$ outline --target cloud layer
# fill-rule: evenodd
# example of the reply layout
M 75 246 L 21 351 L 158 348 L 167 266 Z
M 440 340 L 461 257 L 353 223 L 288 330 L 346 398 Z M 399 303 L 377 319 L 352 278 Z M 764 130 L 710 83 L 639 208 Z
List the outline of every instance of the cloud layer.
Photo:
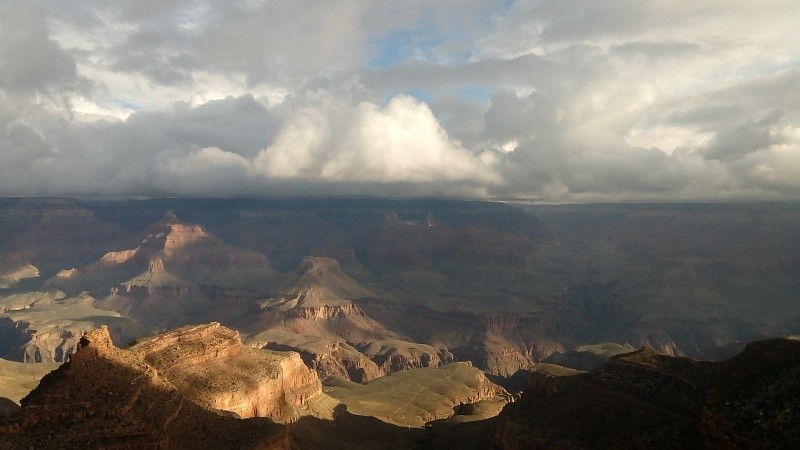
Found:
M 793 1 L 717 1 L 694 4 L 632 1 L 422 1 L 398 6 L 383 2 L 282 2 L 96 1 L 9 1 L 0 6 L 0 195 L 148 196 L 153 195 L 362 195 L 506 198 L 564 201 L 800 199 L 800 46 L 800 5 Z

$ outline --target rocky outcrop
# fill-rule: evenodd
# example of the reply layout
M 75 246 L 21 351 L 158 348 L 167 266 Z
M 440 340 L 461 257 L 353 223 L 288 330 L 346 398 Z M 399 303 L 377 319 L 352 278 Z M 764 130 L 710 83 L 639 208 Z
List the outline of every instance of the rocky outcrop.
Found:
M 298 339 L 284 336 L 280 341 L 289 343 L 282 343 L 274 341 L 266 343 L 263 347 L 267 349 L 282 351 L 292 351 L 297 352 L 308 367 L 317 372 L 320 379 L 324 379 L 334 376 L 338 376 L 359 383 L 363 383 L 387 374 L 373 362 L 350 345 L 338 341 Z
M 75 349 L 81 335 L 81 331 L 71 330 L 60 330 L 56 331 L 39 333 L 34 333 L 31 337 L 29 341 L 22 345 L 22 350 L 21 361 L 27 363 L 60 362 L 65 362 L 67 358 Z
M 453 361 L 452 355 L 445 349 L 439 349 L 429 345 L 397 340 L 380 340 L 360 345 L 357 347 L 361 352 L 375 362 L 384 373 L 388 373 L 416 368 L 437 367 Z
M 455 361 L 469 361 L 490 374 L 508 378 L 521 369 L 527 369 L 554 353 L 565 351 L 562 343 L 541 336 L 548 334 L 547 323 L 540 314 L 516 317 L 512 314 L 487 314 L 454 310 L 445 312 L 430 309 L 420 305 L 411 305 L 401 302 L 367 299 L 358 302 L 358 306 L 368 315 L 391 329 L 401 331 L 415 341 L 435 344 L 438 349 L 446 349 Z
M 326 320 L 336 318 L 343 318 L 356 315 L 361 316 L 365 315 L 361 310 L 351 302 L 346 302 L 339 305 L 325 305 L 305 307 L 295 307 L 283 314 L 286 317 L 299 318 L 309 320 Z
M 158 371 L 144 361 L 136 353 L 115 348 L 106 327 L 82 335 L 77 350 L 66 364 L 43 378 L 39 386 L 24 399 L 20 409 L 11 417 L 0 424 L 0 447 L 12 449 L 45 448 L 171 449 L 194 448 L 243 448 L 288 449 L 290 445 L 287 429 L 264 419 L 238 420 L 222 416 L 195 403 Z
M 229 246 L 208 232 L 201 225 L 184 223 L 168 212 L 164 219 L 147 228 L 146 234 L 135 248 L 107 252 L 99 259 L 83 268 L 63 270 L 47 281 L 48 285 L 71 292 L 87 290 L 125 296 L 137 300 L 156 300 L 134 303 L 134 311 L 144 304 L 143 315 L 161 313 L 172 306 L 160 305 L 158 300 L 169 299 L 187 300 L 178 310 L 207 309 L 213 305 L 213 301 L 219 299 L 220 303 L 237 305 L 255 302 L 253 290 L 261 289 L 274 274 L 265 256 L 258 252 Z
M 96 264 L 99 266 L 123 264 L 129 261 L 135 257 L 139 251 L 139 247 L 127 250 L 107 252 Z
M 684 448 L 795 448 L 800 441 L 800 413 L 797 409 L 800 365 L 800 342 L 782 339 L 751 343 L 738 357 L 722 362 L 702 362 L 660 354 L 651 348 L 643 348 L 633 353 L 611 357 L 602 367 L 587 373 L 577 374 L 551 365 L 531 375 L 521 400 L 500 413 L 496 437 L 506 449 L 534 448 L 647 447 Z
M 254 349 L 242 345 L 238 332 L 222 327 L 218 322 L 205 325 L 188 326 L 139 342 L 128 350 L 146 362 L 198 404 L 235 413 L 238 417 L 267 417 L 280 422 L 292 421 L 301 415 L 309 400 L 321 392 L 321 384 L 315 373 L 306 367 L 298 354 Z
M 134 298 L 154 297 L 155 298 L 186 298 L 199 295 L 200 292 L 198 286 L 181 279 L 165 270 L 164 262 L 161 257 L 154 257 L 149 261 L 147 271 L 130 280 L 122 283 L 123 292 Z
M 577 375 L 583 373 L 582 371 L 567 368 L 551 364 L 541 363 L 535 366 L 529 373 L 523 393 L 523 399 L 527 401 L 534 397 L 547 396 L 556 394 L 561 391 L 571 380 L 571 376 Z

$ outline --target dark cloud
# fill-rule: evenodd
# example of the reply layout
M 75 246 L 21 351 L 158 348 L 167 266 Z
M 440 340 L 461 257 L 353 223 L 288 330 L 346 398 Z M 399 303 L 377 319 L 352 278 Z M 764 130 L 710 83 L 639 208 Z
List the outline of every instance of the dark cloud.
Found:
M 77 80 L 77 69 L 73 58 L 59 46 L 57 42 L 49 38 L 44 15 L 40 8 L 20 2 L 11 2 L 0 9 L 0 87 L 12 92 L 25 91 L 29 92 L 42 91 L 73 86 Z
M 770 138 L 769 129 L 763 126 L 759 126 L 754 123 L 747 123 L 728 129 L 720 130 L 707 146 L 701 150 L 707 159 L 715 159 L 726 162 L 736 160 L 750 153 L 758 150 L 767 148 L 770 144 Z

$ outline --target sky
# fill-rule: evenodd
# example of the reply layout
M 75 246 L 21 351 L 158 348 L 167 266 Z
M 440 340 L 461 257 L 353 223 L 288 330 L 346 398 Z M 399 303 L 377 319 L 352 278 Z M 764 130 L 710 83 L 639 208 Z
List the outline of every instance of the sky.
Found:
M 176 0 L 0 0 L 0 196 L 146 197 L 151 196 L 332 196 L 447 197 L 555 202 L 800 200 L 800 3 L 796 0 L 663 0 L 566 0 L 542 1 L 411 0 L 404 2 L 373 0 L 192 1 Z

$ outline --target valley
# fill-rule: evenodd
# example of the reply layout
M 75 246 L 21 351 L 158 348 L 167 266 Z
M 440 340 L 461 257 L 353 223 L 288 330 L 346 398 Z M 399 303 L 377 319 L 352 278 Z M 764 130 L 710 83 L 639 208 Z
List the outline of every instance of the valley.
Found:
M 17 411 L 2 428 L 8 437 L 20 432 L 41 444 L 40 428 L 54 420 L 90 418 L 116 446 L 180 445 L 193 421 L 237 433 L 243 447 L 280 448 L 290 442 L 301 448 L 375 448 L 391 441 L 399 448 L 417 445 L 447 448 L 449 436 L 475 434 L 474 443 L 533 449 L 539 442 L 592 447 L 592 442 L 529 426 L 528 411 L 533 391 L 560 398 L 567 391 L 595 395 L 588 383 L 601 382 L 634 365 L 669 374 L 679 365 L 680 377 L 710 379 L 721 363 L 690 361 L 730 359 L 750 341 L 797 335 L 800 329 L 800 205 L 788 203 L 699 205 L 525 205 L 453 200 L 249 200 L 165 199 L 104 201 L 29 198 L 0 200 L 0 354 L 7 374 L 18 364 L 43 369 L 4 382 L 7 414 Z M 689 439 L 719 432 L 740 443 L 752 438 L 687 422 L 663 429 Z M 115 375 L 104 382 L 109 392 L 65 387 L 84 376 L 95 377 L 99 368 Z M 686 394 L 693 415 L 700 400 L 733 415 L 714 399 L 716 386 Z M 145 414 L 151 401 L 170 401 L 158 418 L 123 419 L 120 410 Z M 638 406 L 657 414 L 684 414 L 684 406 L 648 401 Z M 76 435 L 61 427 L 55 434 L 66 443 L 91 443 L 98 436 Z M 53 370 L 24 401 L 32 379 Z M 138 386 L 133 380 L 148 380 L 142 387 L 120 393 L 118 384 Z M 785 345 L 790 373 L 796 347 Z M 361 447 L 341 436 L 344 429 L 361 440 Z M 207 436 L 209 447 L 223 437 L 215 431 Z M 614 432 L 621 446 L 635 437 Z M 103 396 L 120 407 L 97 406 Z M 99 412 L 74 412 L 74 403 Z M 646 431 L 646 439 L 656 439 L 662 431 Z M 262 425 L 273 435 L 260 438 Z

